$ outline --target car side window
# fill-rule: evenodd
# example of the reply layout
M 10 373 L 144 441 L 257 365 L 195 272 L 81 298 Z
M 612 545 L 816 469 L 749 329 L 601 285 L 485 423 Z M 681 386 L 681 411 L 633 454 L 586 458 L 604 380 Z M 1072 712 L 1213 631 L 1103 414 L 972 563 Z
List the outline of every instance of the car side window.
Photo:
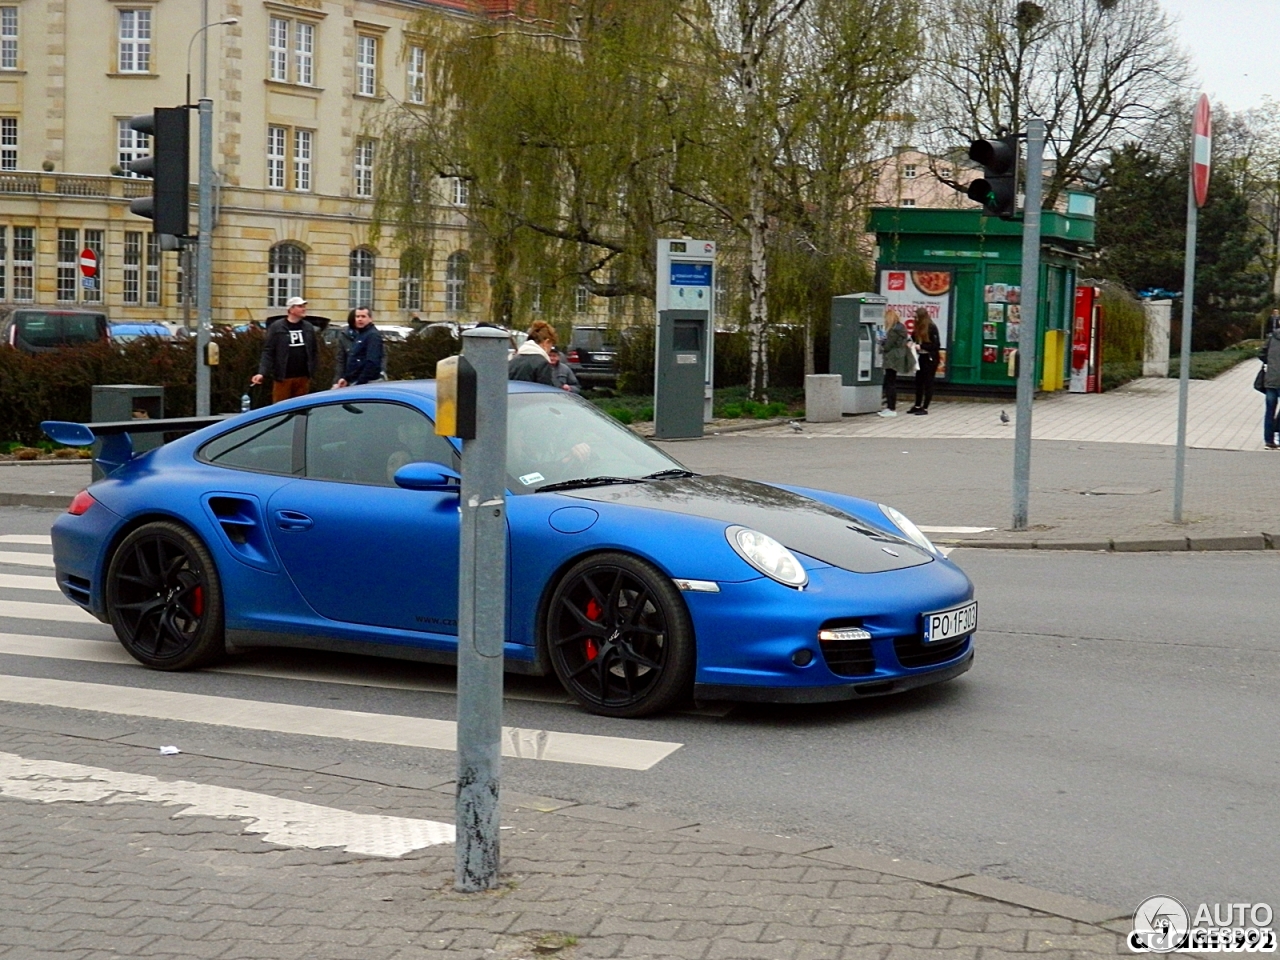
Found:
M 453 467 L 454 451 L 448 440 L 435 434 L 432 422 L 416 409 L 397 403 L 363 401 L 328 404 L 311 408 L 307 416 L 305 455 L 305 474 L 308 478 L 394 487 L 394 475 L 400 467 L 410 462 L 429 461 Z
M 200 458 L 220 466 L 286 475 L 294 475 L 293 443 L 295 415 L 290 414 L 257 421 L 224 434 L 205 444 L 200 453 Z

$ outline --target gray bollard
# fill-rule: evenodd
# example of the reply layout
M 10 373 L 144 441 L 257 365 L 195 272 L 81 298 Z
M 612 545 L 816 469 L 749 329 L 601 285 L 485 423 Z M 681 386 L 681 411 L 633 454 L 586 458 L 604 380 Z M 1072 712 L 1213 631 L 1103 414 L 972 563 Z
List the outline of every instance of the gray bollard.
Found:
M 805 375 L 805 421 L 810 422 L 839 422 L 842 418 L 842 387 L 843 379 L 840 374 Z

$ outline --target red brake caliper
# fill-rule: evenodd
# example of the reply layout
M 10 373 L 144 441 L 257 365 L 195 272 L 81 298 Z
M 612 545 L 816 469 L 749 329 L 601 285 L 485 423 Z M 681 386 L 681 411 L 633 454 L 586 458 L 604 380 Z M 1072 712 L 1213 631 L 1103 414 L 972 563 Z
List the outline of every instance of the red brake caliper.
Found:
M 203 590 L 202 586 L 197 586 L 192 593 L 192 611 L 197 618 L 203 615 Z
M 588 619 L 594 622 L 599 622 L 602 615 L 603 611 L 596 599 L 594 597 L 589 600 L 585 612 Z M 599 650 L 597 642 L 592 638 L 587 638 L 585 642 L 585 650 L 587 661 L 594 661 L 599 654 Z

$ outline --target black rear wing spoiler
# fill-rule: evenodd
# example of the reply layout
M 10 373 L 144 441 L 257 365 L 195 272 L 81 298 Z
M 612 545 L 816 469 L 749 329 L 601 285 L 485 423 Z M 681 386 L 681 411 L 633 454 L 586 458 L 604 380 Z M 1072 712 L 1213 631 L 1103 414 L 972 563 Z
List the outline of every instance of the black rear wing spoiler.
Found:
M 100 439 L 101 443 L 94 463 L 106 476 L 134 458 L 134 449 L 131 433 L 160 433 L 181 436 L 221 422 L 234 413 L 215 416 L 162 419 L 134 419 L 123 421 L 86 424 L 66 421 L 43 421 L 40 428 L 54 442 L 73 447 L 90 446 Z

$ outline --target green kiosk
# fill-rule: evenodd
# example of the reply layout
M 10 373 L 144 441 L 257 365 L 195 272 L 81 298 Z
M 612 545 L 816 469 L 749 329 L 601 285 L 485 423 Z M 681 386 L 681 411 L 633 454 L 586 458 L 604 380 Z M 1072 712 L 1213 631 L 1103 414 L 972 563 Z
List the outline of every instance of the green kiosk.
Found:
M 886 298 L 886 325 L 897 315 L 911 328 L 917 307 L 925 308 L 939 327 L 944 353 L 937 379 L 953 388 L 977 391 L 1016 387 L 1016 352 L 1023 311 L 1020 293 L 1022 224 L 984 216 L 980 209 L 872 208 L 868 222 L 877 239 L 877 292 Z M 1078 265 L 1094 248 L 1095 225 L 1091 196 L 1071 194 L 1067 212 L 1045 211 L 1042 216 L 1042 253 L 1037 339 L 1037 388 L 1048 391 L 1063 389 L 1068 379 Z

